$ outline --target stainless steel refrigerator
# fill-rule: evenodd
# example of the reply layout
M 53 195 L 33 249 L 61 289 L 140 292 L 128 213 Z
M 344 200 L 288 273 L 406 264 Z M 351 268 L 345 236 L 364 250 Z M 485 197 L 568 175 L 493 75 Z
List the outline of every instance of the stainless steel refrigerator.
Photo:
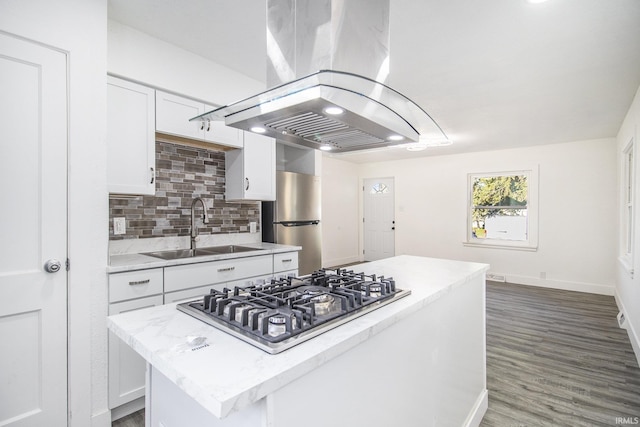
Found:
M 299 253 L 299 275 L 308 274 L 322 267 L 321 244 L 321 194 L 320 177 L 311 175 L 281 171 L 277 171 L 276 180 L 276 202 L 262 202 L 262 225 L 263 241 L 273 243 L 302 246 L 302 250 Z

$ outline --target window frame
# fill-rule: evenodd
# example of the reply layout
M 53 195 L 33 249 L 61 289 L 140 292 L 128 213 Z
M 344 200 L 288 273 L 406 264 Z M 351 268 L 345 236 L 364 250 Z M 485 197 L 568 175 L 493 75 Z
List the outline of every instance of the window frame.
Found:
M 467 178 L 467 191 L 466 238 L 463 244 L 464 246 L 519 250 L 530 251 L 537 251 L 538 245 L 538 196 L 539 180 L 538 165 L 531 167 L 514 170 L 510 170 L 487 172 L 478 172 L 468 173 Z M 473 203 L 473 184 L 475 179 L 482 177 L 512 176 L 515 175 L 523 175 L 527 177 L 527 239 L 520 241 L 492 239 L 488 238 L 480 239 L 473 237 L 473 219 L 472 212 L 474 208 Z
M 621 263 L 632 277 L 634 272 L 633 257 L 634 252 L 635 216 L 635 187 L 636 161 L 637 153 L 635 149 L 635 138 L 631 138 L 622 151 L 622 168 L 621 193 L 621 217 L 620 252 L 619 259 Z

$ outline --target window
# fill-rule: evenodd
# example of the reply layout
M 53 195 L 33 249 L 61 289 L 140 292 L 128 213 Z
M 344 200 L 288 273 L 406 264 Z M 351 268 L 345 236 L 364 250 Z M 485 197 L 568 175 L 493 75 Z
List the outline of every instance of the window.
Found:
M 537 170 L 523 170 L 521 171 L 475 174 L 469 174 L 469 192 L 468 233 L 466 245 L 535 250 L 537 246 Z
M 623 217 L 622 221 L 623 225 L 621 255 L 620 259 L 630 274 L 633 274 L 633 263 L 632 265 L 634 244 L 633 245 L 634 225 L 634 145 L 632 139 L 623 152 L 623 187 Z

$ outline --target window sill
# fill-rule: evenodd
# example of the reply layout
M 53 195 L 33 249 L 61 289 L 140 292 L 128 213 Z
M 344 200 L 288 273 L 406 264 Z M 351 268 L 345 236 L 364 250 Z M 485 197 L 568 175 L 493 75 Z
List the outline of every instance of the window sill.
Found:
M 467 242 L 462 242 L 465 247 L 487 248 L 494 249 L 503 249 L 523 251 L 528 251 L 533 252 L 537 251 L 537 246 L 533 246 L 524 244 L 515 244 L 493 243 L 483 243 L 471 242 L 465 241 Z
M 619 263 L 620 263 L 627 273 L 632 279 L 634 276 L 634 269 L 630 259 L 626 256 L 619 256 L 618 259 Z

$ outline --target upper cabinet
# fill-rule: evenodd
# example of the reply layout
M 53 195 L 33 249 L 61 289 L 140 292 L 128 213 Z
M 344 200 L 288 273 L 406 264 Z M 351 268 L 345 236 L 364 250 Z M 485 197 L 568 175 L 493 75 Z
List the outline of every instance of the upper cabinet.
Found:
M 156 90 L 156 128 L 157 132 L 223 145 L 236 148 L 243 148 L 243 134 L 242 130 L 225 126 L 222 121 L 211 121 L 207 120 L 190 122 L 191 119 L 215 108 L 201 102 L 168 93 Z
M 240 150 L 232 150 L 225 153 L 226 184 L 225 197 L 227 201 L 242 200 L 254 200 L 271 201 L 275 200 L 276 192 L 275 178 L 276 156 L 275 139 L 245 131 L 244 136 L 244 148 Z
M 109 76 L 107 88 L 107 175 L 108 189 L 109 193 L 144 195 L 153 195 L 155 191 L 155 93 L 154 89 Z

